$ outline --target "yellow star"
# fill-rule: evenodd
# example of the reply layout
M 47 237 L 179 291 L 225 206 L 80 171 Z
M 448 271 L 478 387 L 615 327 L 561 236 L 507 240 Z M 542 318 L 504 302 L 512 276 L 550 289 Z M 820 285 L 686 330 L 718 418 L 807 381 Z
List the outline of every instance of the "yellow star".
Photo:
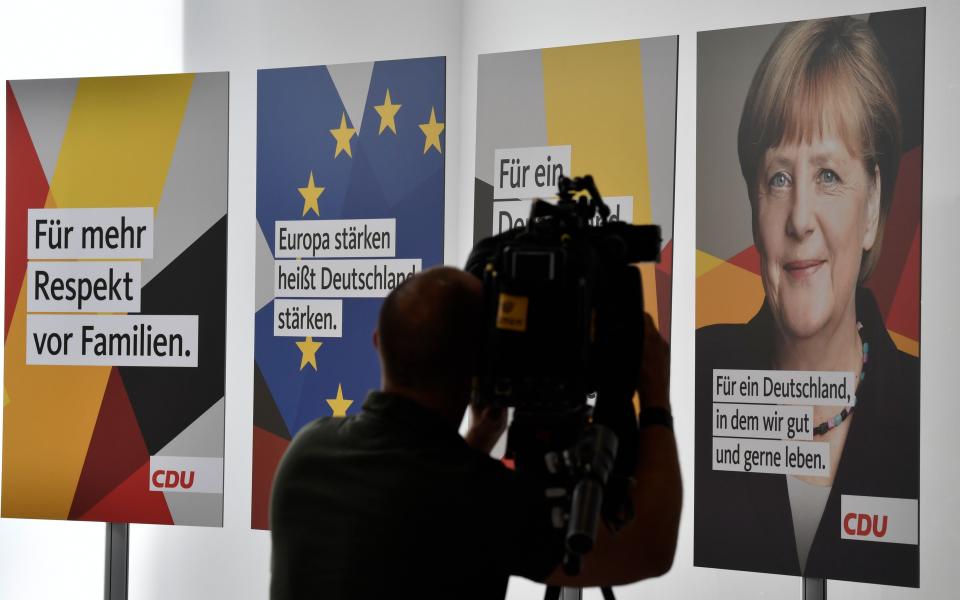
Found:
M 321 187 L 315 186 L 312 170 L 309 175 L 309 180 L 306 187 L 297 188 L 304 200 L 303 211 L 302 216 L 305 216 L 311 210 L 319 216 L 318 197 L 324 192 L 325 188 Z
M 384 104 L 373 106 L 381 118 L 378 135 L 383 133 L 384 130 L 388 128 L 397 134 L 395 119 L 396 115 L 402 104 L 392 104 L 389 88 L 387 89 Z
M 300 371 L 308 364 L 310 364 L 317 371 L 316 353 L 323 343 L 313 341 L 312 337 L 306 337 L 305 341 L 297 341 L 296 344 L 302 354 L 300 365 Z
M 337 142 L 335 153 L 335 159 L 344 150 L 352 159 L 352 152 L 350 144 L 350 140 L 356 133 L 356 129 L 347 127 L 345 112 L 342 115 L 339 128 L 329 130 Z
M 445 126 L 444 123 L 437 123 L 435 115 L 435 109 L 432 107 L 430 117 L 428 123 L 420 124 L 419 127 L 425 135 L 424 155 L 432 147 L 436 148 L 438 152 L 442 153 L 442 151 L 439 137 Z
M 327 399 L 326 401 L 333 411 L 333 417 L 345 417 L 348 408 L 353 402 L 354 400 L 344 399 L 342 391 L 342 384 L 338 384 L 338 388 L 337 397 L 334 399 Z

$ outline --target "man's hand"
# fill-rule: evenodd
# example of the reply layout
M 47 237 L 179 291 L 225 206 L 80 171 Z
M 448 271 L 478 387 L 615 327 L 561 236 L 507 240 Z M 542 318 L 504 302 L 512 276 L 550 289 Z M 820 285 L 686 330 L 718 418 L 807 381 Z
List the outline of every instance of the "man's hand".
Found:
M 660 425 L 642 428 L 638 434 L 637 462 L 633 476 L 635 481 L 631 493 L 635 514 L 634 520 L 614 536 L 604 527 L 600 527 L 595 548 L 584 557 L 583 568 L 578 576 L 566 576 L 559 567 L 546 579 L 549 585 L 579 587 L 620 585 L 664 574 L 670 569 L 675 552 L 682 501 L 682 488 L 675 439 L 671 429 Z M 669 409 L 669 348 L 655 327 L 649 315 L 645 315 L 643 357 L 638 391 L 642 413 L 643 407 L 658 407 Z
M 471 404 L 469 426 L 465 439 L 468 445 L 486 454 L 490 453 L 505 430 L 507 425 L 507 410 L 502 407 L 485 406 L 482 410 Z

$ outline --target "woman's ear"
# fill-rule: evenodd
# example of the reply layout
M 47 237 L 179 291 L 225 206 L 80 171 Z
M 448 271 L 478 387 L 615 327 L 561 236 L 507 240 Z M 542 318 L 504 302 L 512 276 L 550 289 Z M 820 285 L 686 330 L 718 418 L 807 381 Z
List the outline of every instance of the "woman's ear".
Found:
M 882 188 L 879 166 L 875 165 L 872 185 L 869 186 L 865 210 L 866 224 L 862 247 L 864 251 L 868 251 L 872 248 L 876 241 L 879 227 L 880 211 L 880 203 Z

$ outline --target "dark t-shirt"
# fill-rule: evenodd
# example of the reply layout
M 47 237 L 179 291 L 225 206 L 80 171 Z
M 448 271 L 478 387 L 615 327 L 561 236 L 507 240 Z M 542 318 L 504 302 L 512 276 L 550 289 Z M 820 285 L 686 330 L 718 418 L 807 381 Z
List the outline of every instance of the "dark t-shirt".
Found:
M 559 562 L 563 543 L 551 526 L 542 490 L 536 490 L 498 462 L 471 448 L 440 416 L 403 397 L 373 391 L 359 414 L 341 419 L 324 418 L 306 425 L 297 435 L 278 467 L 271 505 L 272 555 L 271 597 L 275 600 L 291 598 L 333 598 L 337 599 L 416 596 L 420 598 L 503 598 L 510 573 L 542 581 Z

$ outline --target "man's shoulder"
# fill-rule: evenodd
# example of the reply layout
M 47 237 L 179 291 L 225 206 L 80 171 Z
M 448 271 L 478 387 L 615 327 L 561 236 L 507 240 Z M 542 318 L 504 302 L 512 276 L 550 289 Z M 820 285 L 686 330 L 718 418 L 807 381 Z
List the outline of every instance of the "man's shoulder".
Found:
M 352 422 L 356 420 L 356 415 L 343 418 L 336 418 L 329 416 L 325 416 L 313 420 L 304 425 L 296 434 L 291 443 L 291 448 L 327 443 L 348 435 L 352 427 Z
M 284 479 L 292 473 L 298 473 L 304 470 L 308 470 L 320 463 L 326 462 L 330 457 L 351 446 L 360 436 L 351 432 L 356 428 L 355 423 L 356 417 L 336 418 L 328 416 L 309 421 L 297 431 L 284 453 L 278 466 L 277 480 Z

